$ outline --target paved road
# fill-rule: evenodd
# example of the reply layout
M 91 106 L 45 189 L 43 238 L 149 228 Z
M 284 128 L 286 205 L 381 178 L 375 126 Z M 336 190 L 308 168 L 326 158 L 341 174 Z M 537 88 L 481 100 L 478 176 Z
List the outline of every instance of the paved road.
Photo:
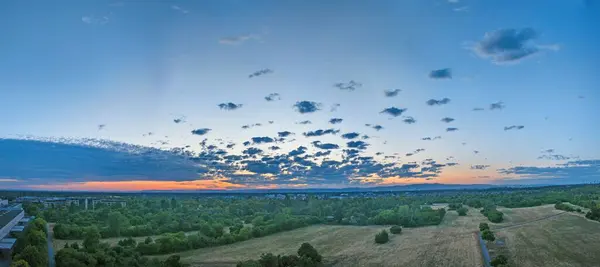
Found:
M 55 261 L 53 248 L 52 235 L 50 231 L 50 228 L 48 224 L 46 224 L 47 236 L 47 241 L 48 261 L 49 267 L 55 267 Z
M 481 232 L 477 231 L 476 233 L 481 249 L 482 255 L 484 259 L 484 266 L 487 267 L 491 267 L 490 263 L 491 261 L 487 247 L 484 240 L 482 239 Z

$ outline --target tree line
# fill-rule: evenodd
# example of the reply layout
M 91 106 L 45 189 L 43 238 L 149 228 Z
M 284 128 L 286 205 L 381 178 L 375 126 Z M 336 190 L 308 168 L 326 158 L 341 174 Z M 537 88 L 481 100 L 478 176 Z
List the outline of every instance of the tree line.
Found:
M 36 218 L 27 225 L 23 232 L 17 235 L 17 240 L 13 251 L 11 267 L 48 267 L 47 232 L 46 223 L 47 222 L 40 218 Z

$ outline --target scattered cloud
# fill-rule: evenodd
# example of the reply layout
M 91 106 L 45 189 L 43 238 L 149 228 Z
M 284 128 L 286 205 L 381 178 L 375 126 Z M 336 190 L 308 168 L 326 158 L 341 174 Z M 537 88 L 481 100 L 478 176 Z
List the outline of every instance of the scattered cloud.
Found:
M 186 120 L 185 116 L 180 116 L 180 117 L 173 119 L 173 122 L 177 124 L 184 123 L 186 122 Z
M 458 131 L 458 128 L 451 127 L 446 129 L 447 132 L 451 132 Z
M 408 124 L 412 124 L 416 123 L 416 121 L 413 117 L 409 116 L 403 118 L 403 122 L 404 122 Z
M 219 108 L 223 110 L 235 110 L 242 107 L 242 104 L 237 104 L 230 102 L 226 103 L 222 103 L 218 105 Z
M 471 168 L 473 170 L 484 170 L 490 167 L 490 165 L 472 165 Z
M 426 137 L 422 138 L 422 140 L 429 141 L 438 140 L 436 139 L 441 139 L 441 136 L 434 136 L 436 137 L 431 138 L 433 137 Z
M 443 105 L 448 104 L 451 100 L 448 98 L 444 98 L 439 100 L 433 99 L 428 99 L 430 100 L 426 101 L 426 104 L 430 106 L 437 105 Z
M 571 159 L 570 157 L 558 154 L 550 154 L 548 155 L 542 155 L 538 157 L 538 159 L 553 160 L 567 160 Z
M 204 135 L 211 131 L 211 129 L 207 128 L 201 128 L 193 130 L 190 132 L 194 135 Z
M 105 124 L 100 124 L 97 126 L 98 130 L 99 131 L 103 130 L 106 126 Z
M 327 130 L 318 129 L 320 130 L 306 132 L 302 134 L 306 137 L 310 137 L 321 136 L 328 134 L 332 134 L 334 135 L 340 132 L 340 130 L 330 129 L 325 129 Z
M 378 131 L 382 130 L 384 127 L 380 125 L 365 124 L 365 126 L 370 127 Z
M 539 33 L 535 30 L 531 28 L 513 29 L 515 28 L 508 28 L 504 29 L 500 29 L 486 33 L 483 38 L 471 48 L 480 58 L 489 59 L 496 64 L 514 63 L 538 53 L 545 50 L 557 50 L 559 49 L 557 45 L 538 45 L 533 41 L 539 37 Z
M 280 147 L 278 146 L 272 146 L 268 148 L 273 151 L 280 150 Z
M 272 101 L 281 100 L 280 95 L 277 93 L 272 93 L 268 95 L 265 98 L 266 101 Z
M 524 128 L 524 126 L 522 125 L 513 125 L 511 126 L 506 126 L 504 127 L 504 131 L 513 130 L 520 130 Z
M 269 137 L 252 137 L 251 139 L 254 144 L 260 144 L 267 143 L 271 143 L 275 141 L 273 138 Z
M 490 105 L 489 109 L 492 110 L 496 110 L 496 109 L 500 110 L 505 108 L 505 104 L 504 103 L 500 101 L 501 102 L 498 102 L 490 104 Z
M 523 181 L 535 182 L 540 183 L 541 182 L 558 184 L 556 183 L 567 183 L 571 184 L 576 183 L 597 182 L 600 178 L 600 160 L 593 160 L 580 160 L 572 161 L 562 164 L 557 164 L 549 166 L 521 166 L 505 169 L 499 169 L 498 172 L 502 174 L 516 175 L 522 178 L 527 178 Z M 513 179 L 508 181 L 511 182 L 516 181 Z
M 267 74 L 273 73 L 273 70 L 266 68 L 268 69 L 262 69 L 254 72 L 247 77 L 250 78 L 261 76 Z
M 351 142 L 347 142 L 347 146 L 350 148 L 362 149 L 366 149 L 369 144 L 363 141 L 349 141 Z
M 284 138 L 289 136 L 293 134 L 292 132 L 286 131 L 281 131 L 283 132 L 278 132 L 278 136 L 281 138 Z
M 309 120 L 306 120 L 302 121 L 296 123 L 298 124 L 304 125 L 311 124 L 313 123 Z
M 390 107 L 381 111 L 380 113 L 384 113 L 392 116 L 395 117 L 402 115 L 407 109 L 403 109 L 395 107 Z
M 358 137 L 359 137 L 360 134 L 355 132 L 349 132 L 351 133 L 346 133 L 341 135 L 342 138 L 345 139 L 354 139 Z
M 358 88 L 362 87 L 362 84 L 352 80 L 347 83 L 337 83 L 333 86 L 341 90 L 353 91 Z
M 245 34 L 247 35 L 232 36 L 220 38 L 219 41 L 220 44 L 229 45 L 239 45 L 249 40 L 260 40 L 261 36 L 257 34 Z
M 110 19 L 109 20 L 109 16 L 101 16 L 101 17 L 90 15 L 88 16 L 82 16 L 81 21 L 84 23 L 92 25 L 103 25 L 109 23 Z
M 189 12 L 189 10 L 188 10 L 176 5 L 173 5 L 172 4 L 171 9 L 179 12 L 183 14 L 188 14 Z
M 452 72 L 450 68 L 443 68 L 445 69 L 432 70 L 429 75 L 430 78 L 435 79 L 451 79 L 452 77 Z
M 469 11 L 469 6 L 463 6 L 461 7 L 453 8 L 453 11 L 458 12 L 465 12 Z
M 394 97 L 398 95 L 401 90 L 399 89 L 395 89 L 393 90 L 386 90 L 384 91 L 384 95 L 387 97 Z
M 330 143 L 322 143 L 319 141 L 314 141 L 312 142 L 313 146 L 314 146 L 320 149 L 328 150 L 335 149 L 339 149 L 339 145 Z
M 246 149 L 241 153 L 248 155 L 254 155 L 258 154 L 263 153 L 263 150 L 259 149 L 260 148 L 251 147 Z
M 342 122 L 344 120 L 340 118 L 333 118 L 329 120 L 329 123 L 332 124 L 338 124 Z
M 475 107 L 477 108 L 473 108 L 472 111 L 482 111 L 486 109 L 479 107 Z
M 442 122 L 449 123 L 455 120 L 454 118 L 446 117 L 445 117 L 441 119 Z
M 312 113 L 317 111 L 321 109 L 320 108 L 321 104 L 316 102 L 310 101 L 299 101 L 294 104 L 294 109 L 295 107 L 296 111 L 302 114 L 308 113 Z

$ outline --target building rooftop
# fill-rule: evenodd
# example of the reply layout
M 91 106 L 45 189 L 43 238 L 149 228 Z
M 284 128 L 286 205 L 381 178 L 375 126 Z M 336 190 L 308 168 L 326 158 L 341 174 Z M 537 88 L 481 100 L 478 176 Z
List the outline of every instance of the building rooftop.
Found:
M 2 228 L 5 226 L 12 220 L 22 212 L 23 212 L 23 210 L 19 210 L 12 209 L 8 210 L 0 210 L 0 228 Z
M 15 238 L 5 238 L 0 240 L 0 249 L 12 249 L 12 248 L 15 244 L 17 239 Z
M 14 226 L 11 230 L 11 232 L 23 232 L 25 227 L 26 226 Z

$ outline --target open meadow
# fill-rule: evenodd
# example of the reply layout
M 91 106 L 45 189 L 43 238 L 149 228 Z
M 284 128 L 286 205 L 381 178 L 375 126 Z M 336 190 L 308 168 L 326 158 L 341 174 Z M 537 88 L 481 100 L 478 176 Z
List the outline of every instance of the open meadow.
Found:
M 316 225 L 224 246 L 200 249 L 180 253 L 183 262 L 189 263 L 193 266 L 213 267 L 222 266 L 235 266 L 236 261 L 258 258 L 262 253 L 285 254 L 294 254 L 301 243 L 307 242 L 313 245 L 325 258 L 328 265 L 335 266 L 482 266 L 482 258 L 473 232 L 477 229 L 479 223 L 487 220 L 475 209 L 470 209 L 467 216 L 458 216 L 456 211 L 449 211 L 440 225 L 435 226 L 412 228 L 404 228 L 401 235 L 390 235 L 390 241 L 385 244 L 375 244 L 374 237 L 376 233 L 389 227 L 377 226 L 344 226 Z
M 599 251 L 600 245 L 600 223 L 589 220 L 579 214 L 555 210 L 552 204 L 538 207 L 511 209 L 498 209 L 505 213 L 507 220 L 500 224 L 494 224 L 493 228 L 499 242 L 487 243 L 491 255 L 503 254 L 507 256 L 512 266 L 541 267 L 545 266 L 562 267 L 577 267 L 600 266 L 600 255 Z M 509 226 L 503 229 L 497 227 Z M 521 224 L 514 226 L 509 225 Z

